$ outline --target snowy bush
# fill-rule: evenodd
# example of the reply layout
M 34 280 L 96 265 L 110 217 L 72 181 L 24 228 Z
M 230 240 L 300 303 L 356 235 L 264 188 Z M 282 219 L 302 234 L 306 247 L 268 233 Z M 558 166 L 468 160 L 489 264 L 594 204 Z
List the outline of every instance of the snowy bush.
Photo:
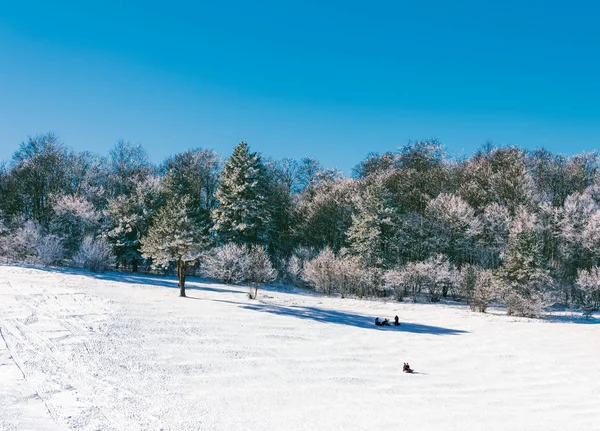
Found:
M 395 296 L 398 301 L 403 301 L 405 297 L 408 293 L 407 286 L 408 288 L 407 277 L 406 279 L 407 272 L 402 269 L 393 269 L 385 272 L 383 276 L 384 288 L 393 292 Z
M 468 304 L 472 303 L 473 298 L 477 281 L 477 275 L 481 269 L 475 265 L 467 264 L 461 268 L 458 278 L 458 287 L 456 296 L 462 298 L 466 300 Z
M 525 296 L 505 285 L 502 285 L 502 300 L 507 309 L 507 315 L 514 315 L 535 318 L 539 317 L 541 315 L 543 303 L 541 294 L 536 292 L 528 296 Z
M 204 255 L 201 265 L 201 270 L 204 275 L 210 278 L 216 279 L 226 283 L 237 283 L 248 282 L 252 284 L 249 294 L 250 299 L 255 299 L 259 285 L 275 280 L 277 272 L 273 266 L 264 247 L 256 245 L 250 247 L 233 243 L 227 243 L 227 244 L 214 248 Z
M 35 248 L 37 260 L 43 265 L 48 266 L 61 263 L 62 259 L 64 258 L 65 252 L 61 239 L 54 235 L 48 235 L 41 238 Z
M 484 313 L 489 305 L 496 297 L 498 293 L 498 284 L 494 278 L 490 270 L 481 270 L 476 273 L 475 285 L 469 305 L 471 310 Z
M 380 292 L 381 280 L 381 275 L 377 269 L 366 267 L 359 257 L 346 254 L 342 249 L 341 256 L 337 257 L 328 247 L 322 251 L 316 257 L 305 264 L 302 274 L 303 280 L 317 291 L 330 295 L 338 292 L 343 298 L 347 295 L 355 295 L 361 297 L 374 295 Z
M 337 260 L 331 249 L 327 247 L 323 250 L 313 259 L 307 262 L 306 261 L 302 275 L 303 280 L 313 287 L 316 291 L 331 295 L 334 291 L 337 268 Z
M 393 289 L 398 300 L 402 300 L 406 296 L 411 296 L 416 301 L 421 294 L 425 294 L 430 302 L 438 302 L 440 298 L 456 288 L 458 283 L 458 273 L 443 255 L 439 255 L 422 262 L 412 262 L 401 268 L 390 270 L 384 274 L 385 285 L 389 288 Z
M 284 276 L 285 280 L 292 284 L 296 285 L 300 284 L 304 263 L 298 256 L 292 255 L 289 259 L 285 265 L 285 272 Z
M 94 272 L 103 272 L 107 270 L 114 261 L 114 257 L 110 246 L 104 239 L 94 239 L 91 235 L 84 238 L 78 251 L 73 258 L 73 262 L 78 266 Z
M 42 234 L 40 225 L 36 222 L 31 220 L 26 220 L 15 232 L 12 239 L 13 245 L 12 250 L 13 258 L 17 260 L 26 260 L 37 255 L 36 249 L 42 239 Z
M 598 267 L 594 267 L 589 270 L 579 270 L 577 277 L 577 285 L 579 290 L 581 305 L 584 316 L 589 317 L 592 313 L 600 308 L 600 270 Z
M 226 283 L 239 283 L 248 279 L 251 263 L 247 246 L 231 243 L 214 248 L 206 254 L 201 264 L 202 272 L 208 277 L 216 279 Z
M 344 254 L 337 259 L 336 284 L 337 290 L 343 297 L 347 295 L 355 295 L 361 298 L 367 296 L 378 296 L 383 292 L 381 288 L 382 284 L 382 275 L 380 270 L 376 268 L 366 266 L 361 257 Z
M 465 265 L 461 270 L 458 279 L 458 290 L 459 296 L 464 297 L 469 305 L 472 311 L 485 312 L 490 303 L 496 299 L 499 294 L 499 285 L 497 281 L 490 270 L 486 270 L 474 265 Z
M 252 283 L 254 289 L 254 293 L 250 287 L 249 295 L 250 299 L 256 299 L 259 285 L 275 280 L 277 273 L 273 267 L 265 248 L 260 246 L 254 245 L 249 249 L 248 258 L 249 264 L 247 274 L 244 280 Z
M 306 262 L 316 257 L 317 253 L 314 249 L 303 246 L 298 246 L 293 251 L 291 256 L 281 267 L 283 280 L 297 286 L 302 286 L 305 284 L 302 278 L 302 274 Z

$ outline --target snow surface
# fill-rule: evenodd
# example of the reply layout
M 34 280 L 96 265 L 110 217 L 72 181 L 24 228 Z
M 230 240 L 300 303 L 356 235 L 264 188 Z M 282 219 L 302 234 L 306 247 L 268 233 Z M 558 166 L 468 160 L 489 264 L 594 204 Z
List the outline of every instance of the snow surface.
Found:
M 179 298 L 175 279 L 111 273 L 98 275 L 68 270 L 2 267 L 0 273 L 0 430 L 346 430 L 600 430 L 600 318 L 587 321 L 567 317 L 550 321 L 513 318 L 501 315 L 472 313 L 463 306 L 402 303 L 329 298 L 294 290 L 261 290 L 258 301 L 248 300 L 245 287 L 205 283 L 195 279 L 188 280 L 189 299 Z M 402 327 L 377 328 L 372 323 L 375 316 L 392 318 L 398 313 Z M 402 374 L 402 363 L 408 361 L 418 374 Z

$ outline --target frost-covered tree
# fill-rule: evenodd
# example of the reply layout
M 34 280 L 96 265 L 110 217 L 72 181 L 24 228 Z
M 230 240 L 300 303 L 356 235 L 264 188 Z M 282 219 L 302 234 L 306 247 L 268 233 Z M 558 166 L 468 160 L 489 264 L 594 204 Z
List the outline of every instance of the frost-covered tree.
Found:
M 162 186 L 170 198 L 188 196 L 188 204 L 190 213 L 198 222 L 210 226 L 212 212 L 217 205 L 215 194 L 219 183 L 219 174 L 222 166 L 220 156 L 212 150 L 200 149 L 193 149 L 170 157 L 163 163 L 162 170 L 164 174 Z
M 561 278 L 568 284 L 574 283 L 577 275 L 577 270 L 581 268 L 589 268 L 591 265 L 591 256 L 588 249 L 586 249 L 586 242 L 585 233 L 592 215 L 598 210 L 598 205 L 592 197 L 590 193 L 574 193 L 566 198 L 560 215 L 559 228 L 560 228 L 558 250 L 560 257 Z M 586 233 L 591 234 L 591 230 Z
M 395 167 L 397 162 L 396 157 L 393 152 L 387 152 L 382 155 L 375 153 L 369 153 L 366 159 L 360 162 L 358 165 L 353 168 L 353 177 L 365 179 L 371 176 L 376 176 L 391 170 Z
M 109 172 L 106 159 L 99 156 L 88 151 L 73 153 L 69 156 L 67 166 L 67 179 L 68 187 L 64 192 L 74 196 L 79 196 L 89 201 L 98 212 L 105 207 L 107 199 L 107 183 L 109 176 Z
M 453 264 L 458 265 L 466 262 L 471 263 L 475 260 L 474 239 L 482 230 L 480 221 L 475 215 L 474 211 L 463 199 L 456 195 L 447 193 L 442 193 L 428 203 L 426 210 L 426 215 L 431 221 L 435 223 L 436 232 L 433 233 L 438 236 L 438 247 L 437 252 L 444 254 L 448 257 Z
M 482 266 L 494 268 L 500 265 L 500 259 L 504 252 L 508 241 L 509 231 L 511 220 L 509 212 L 506 208 L 496 203 L 491 203 L 484 208 L 483 212 L 479 217 L 481 229 L 477 237 L 477 250 L 479 254 L 478 260 Z
M 249 265 L 249 271 L 248 276 L 246 279 L 252 286 L 249 293 L 249 299 L 257 299 L 258 290 L 259 286 L 272 281 L 275 280 L 277 273 L 273 267 L 266 251 L 264 247 L 257 245 L 252 245 L 248 251 Z M 251 290 L 253 286 L 254 291 Z
M 536 317 L 540 314 L 542 305 L 542 298 L 544 291 L 550 284 L 551 280 L 543 262 L 542 247 L 535 215 L 521 207 L 516 216 L 511 227 L 508 246 L 502 267 L 498 271 L 499 278 L 504 285 L 503 300 L 508 309 L 508 314 L 516 314 L 531 317 Z
M 360 194 L 356 196 L 355 201 L 357 212 L 352 215 L 352 223 L 347 233 L 351 250 L 362 258 L 367 266 L 382 267 L 395 263 L 398 257 L 398 242 L 395 237 L 400 225 L 399 215 L 390 193 L 384 186 L 380 180 L 373 183 L 366 185 Z
M 108 162 L 108 176 L 106 184 L 107 193 L 109 197 L 115 197 L 123 194 L 128 195 L 132 193 L 139 183 L 147 179 L 153 172 L 153 168 L 148 159 L 148 155 L 141 145 L 120 140 L 110 151 Z
M 318 253 L 315 249 L 303 246 L 298 246 L 294 248 L 289 259 L 285 263 L 283 267 L 283 273 L 281 274 L 284 281 L 288 282 L 294 285 L 303 287 L 305 284 L 302 278 L 304 267 L 307 262 L 315 258 Z
M 589 253 L 595 266 L 600 264 L 600 210 L 596 210 L 588 219 L 586 225 L 582 233 L 582 244 Z
M 130 195 L 120 195 L 109 200 L 107 206 L 103 212 L 106 218 L 103 230 L 104 230 L 107 240 L 113 247 L 117 266 L 129 266 L 135 273 L 142 259 L 140 248 L 140 240 L 147 232 L 153 216 L 164 202 L 164 198 L 159 179 L 154 177 L 149 177 L 137 184 L 135 189 Z
M 600 309 L 600 269 L 595 266 L 588 270 L 579 270 L 576 283 L 579 288 L 579 300 L 581 304 L 583 314 L 586 316 L 590 316 L 596 310 Z
M 92 204 L 85 198 L 81 196 L 67 195 L 61 195 L 56 198 L 52 207 L 53 213 L 51 217 L 49 231 L 61 238 L 67 253 L 72 254 L 77 250 L 81 242 L 86 235 L 94 235 L 100 226 L 101 215 Z
M 442 192 L 447 186 L 449 178 L 448 166 L 445 162 L 445 152 L 440 143 L 435 140 L 410 142 L 402 147 L 395 156 L 394 164 L 395 168 L 386 171 L 384 176 L 386 186 L 392 193 L 396 201 L 405 211 L 423 214 L 428 202 Z
M 214 230 L 221 241 L 226 242 L 232 241 L 240 243 L 259 244 L 268 243 L 271 218 L 266 194 L 268 189 L 263 165 L 260 156 L 256 153 L 250 153 L 248 145 L 244 142 L 240 142 L 235 148 L 233 153 L 226 163 L 221 174 L 221 181 L 215 195 L 219 203 L 213 212 Z
M 5 162 L 0 162 L 0 198 L 2 215 L 5 221 L 7 221 L 22 214 L 24 206 L 23 197 L 20 190 L 18 181 L 12 170 L 10 170 Z
M 36 255 L 36 248 L 40 242 L 43 235 L 41 226 L 36 222 L 32 220 L 24 220 L 15 230 L 11 239 L 12 246 L 10 249 L 11 257 L 17 260 L 26 261 L 30 258 Z
M 531 208 L 538 198 L 533 179 L 527 169 L 525 152 L 515 147 L 505 148 L 496 148 L 488 146 L 466 161 L 460 168 L 459 180 L 460 186 L 458 192 L 473 208 L 482 208 L 492 203 L 496 203 L 508 209 L 511 214 L 515 214 L 519 207 L 524 206 Z
M 497 280 L 493 276 L 491 270 L 482 270 L 477 272 L 474 286 L 473 295 L 469 303 L 471 310 L 484 313 L 492 302 L 498 297 L 500 290 Z
M 330 248 L 326 247 L 316 257 L 305 264 L 303 274 L 303 280 L 319 292 L 329 295 L 333 294 L 335 287 L 335 281 L 337 269 L 337 263 L 336 256 Z
M 51 208 L 51 197 L 56 193 L 62 193 L 67 187 L 67 171 L 69 152 L 62 142 L 52 133 L 44 135 L 30 137 L 26 143 L 22 143 L 19 149 L 13 156 L 12 173 L 17 184 L 23 206 L 22 213 L 28 218 L 32 218 L 43 226 L 48 225 Z
M 289 256 L 295 245 L 295 240 L 292 230 L 294 224 L 295 206 L 295 199 L 297 194 L 302 188 L 299 179 L 298 171 L 299 167 L 298 163 L 294 160 L 290 159 L 284 159 L 277 161 L 267 160 L 265 163 L 265 172 L 267 180 L 267 203 L 271 217 L 270 241 L 269 248 L 271 255 L 285 258 Z
M 152 259 L 152 265 L 166 267 L 175 262 L 181 298 L 185 296 L 185 284 L 188 263 L 197 260 L 200 254 L 209 244 L 209 238 L 202 236 L 201 232 L 193 222 L 190 217 L 187 210 L 187 197 L 169 202 L 159 210 L 155 216 L 147 234 L 141 240 L 142 257 Z
M 358 185 L 355 180 L 341 179 L 343 180 L 328 180 L 320 182 L 311 193 L 305 192 L 300 196 L 297 208 L 295 232 L 300 244 L 319 249 L 330 247 L 336 252 L 347 245 L 347 232 L 352 223 L 352 215 L 355 211 L 354 197 L 357 191 Z

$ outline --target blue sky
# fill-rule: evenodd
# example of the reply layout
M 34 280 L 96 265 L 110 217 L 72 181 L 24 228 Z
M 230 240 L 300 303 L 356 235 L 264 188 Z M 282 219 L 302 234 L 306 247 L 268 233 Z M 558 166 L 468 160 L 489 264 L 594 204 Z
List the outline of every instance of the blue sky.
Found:
M 215 2 L 19 1 L 0 0 L 0 159 L 8 159 L 28 135 L 54 131 L 69 147 L 106 154 L 119 138 L 142 143 L 153 161 L 192 147 L 212 148 L 227 156 L 238 141 L 246 140 L 252 149 L 277 158 L 311 156 L 347 172 L 368 153 L 392 150 L 411 139 L 438 137 L 453 154 L 470 153 L 487 141 L 531 148 L 540 146 L 566 154 L 597 149 L 600 143 L 600 27 L 597 22 L 600 10 L 593 2 L 509 1 L 496 2 L 400 1 L 229 1 Z

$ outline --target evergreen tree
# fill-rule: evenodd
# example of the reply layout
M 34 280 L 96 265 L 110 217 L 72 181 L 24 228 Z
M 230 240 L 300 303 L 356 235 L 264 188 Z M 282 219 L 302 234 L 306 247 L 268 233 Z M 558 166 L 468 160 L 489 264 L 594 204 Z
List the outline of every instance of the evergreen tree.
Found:
M 267 182 L 260 156 L 256 153 L 251 153 L 248 146 L 244 141 L 236 146 L 232 155 L 227 161 L 221 175 L 221 182 L 215 195 L 219 203 L 213 212 L 214 224 L 214 230 L 221 241 L 226 242 L 232 241 L 240 243 L 261 244 L 268 243 L 269 230 L 271 222 L 271 216 L 267 196 Z
M 213 211 L 217 203 L 215 194 L 219 181 L 219 172 L 221 168 L 221 161 L 219 155 L 212 150 L 194 149 L 172 156 L 165 161 L 162 168 L 165 174 L 162 183 L 162 187 L 169 196 L 176 197 L 189 196 L 188 208 L 192 217 L 200 223 L 210 226 Z
M 505 290 L 503 299 L 508 308 L 508 314 L 517 314 L 525 316 L 536 317 L 541 310 L 542 303 L 541 299 L 544 288 L 549 285 L 550 279 L 546 270 L 543 265 L 541 241 L 534 215 L 522 209 L 518 213 L 511 227 L 508 246 L 502 267 L 497 272 L 504 284 Z
M 347 234 L 351 249 L 356 254 L 360 255 L 368 266 L 387 267 L 397 255 L 397 242 L 394 237 L 399 227 L 400 222 L 398 213 L 394 205 L 392 196 L 379 180 L 366 186 L 360 198 L 356 199 L 357 213 L 352 215 L 352 223 Z
M 176 264 L 178 281 L 181 297 L 185 297 L 185 282 L 188 263 L 196 260 L 200 252 L 209 245 L 208 237 L 202 235 L 189 216 L 187 208 L 187 196 L 178 200 L 169 202 L 158 211 L 146 236 L 141 239 L 141 250 L 144 258 L 151 258 L 154 266 L 166 267 L 172 263 Z
M 164 201 L 161 190 L 159 178 L 151 177 L 137 184 L 135 191 L 128 195 L 121 195 L 109 200 L 107 207 L 104 212 L 106 219 L 104 231 L 109 242 L 113 247 L 117 265 L 130 266 L 133 272 L 137 271 L 138 266 L 142 259 L 140 248 L 140 240 L 147 232 L 153 216 Z

